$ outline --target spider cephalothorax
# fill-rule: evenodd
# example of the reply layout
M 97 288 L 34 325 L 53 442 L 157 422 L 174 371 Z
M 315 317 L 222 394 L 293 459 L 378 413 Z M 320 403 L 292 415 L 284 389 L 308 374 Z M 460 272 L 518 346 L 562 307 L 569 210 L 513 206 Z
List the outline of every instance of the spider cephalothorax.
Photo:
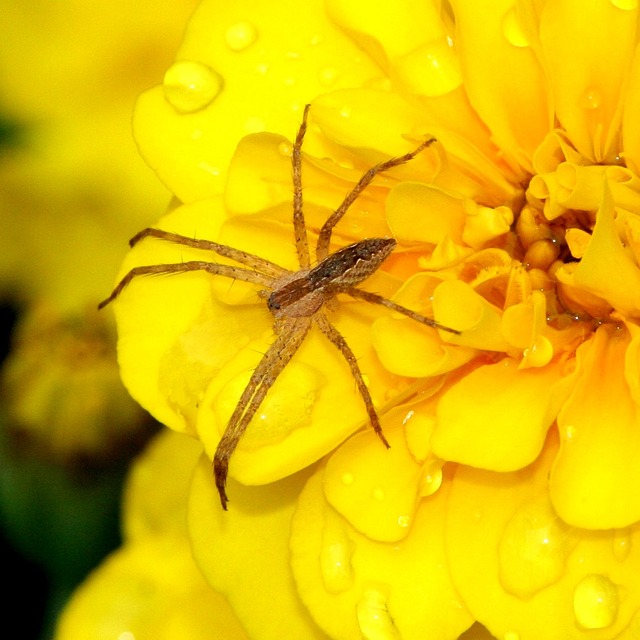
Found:
M 242 266 L 196 261 L 135 267 L 119 282 L 109 297 L 100 304 L 100 309 L 116 298 L 133 278 L 143 275 L 167 274 L 200 271 L 252 283 L 263 287 L 261 294 L 275 319 L 276 337 L 255 369 L 232 414 L 214 455 L 213 468 L 222 507 L 226 510 L 228 500 L 225 489 L 229 461 L 249 423 L 262 403 L 268 391 L 295 354 L 313 324 L 337 347 L 347 361 L 365 405 L 370 423 L 384 444 L 388 447 L 370 394 L 353 353 L 344 338 L 332 324 L 325 312 L 325 305 L 339 294 L 345 294 L 401 313 L 420 323 L 454 333 L 458 332 L 376 294 L 359 289 L 357 285 L 373 274 L 391 253 L 397 243 L 391 238 L 367 238 L 329 254 L 329 245 L 333 229 L 356 199 L 378 173 L 408 162 L 435 141 L 432 137 L 424 141 L 413 151 L 369 168 L 321 228 L 315 250 L 316 264 L 312 267 L 302 202 L 301 149 L 306 130 L 309 105 L 307 105 L 292 149 L 293 187 L 293 223 L 296 248 L 300 269 L 292 271 L 252 254 L 211 241 L 196 239 L 154 228 L 144 229 L 130 241 L 131 246 L 148 237 L 209 251 L 230 259 Z

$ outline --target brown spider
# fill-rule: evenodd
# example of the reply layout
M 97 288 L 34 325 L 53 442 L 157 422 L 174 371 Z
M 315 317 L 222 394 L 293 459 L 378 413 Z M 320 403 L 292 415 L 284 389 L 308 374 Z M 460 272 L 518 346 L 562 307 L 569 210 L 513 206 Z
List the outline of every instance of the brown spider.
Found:
M 244 265 L 236 266 L 204 261 L 192 261 L 135 267 L 124 276 L 107 299 L 100 303 L 99 309 L 113 301 L 133 278 L 140 276 L 199 271 L 253 283 L 265 288 L 260 293 L 275 319 L 275 338 L 254 371 L 235 408 L 214 455 L 213 470 L 222 506 L 226 511 L 228 499 L 225 490 L 229 461 L 249 423 L 258 410 L 268 391 L 297 351 L 314 323 L 338 349 L 347 361 L 364 402 L 371 425 L 385 446 L 389 446 L 381 427 L 372 399 L 354 355 L 344 338 L 328 319 L 323 307 L 340 293 L 391 309 L 425 325 L 458 334 L 459 332 L 399 305 L 377 294 L 355 287 L 374 273 L 392 252 L 396 244 L 393 238 L 372 238 L 359 241 L 329 254 L 329 246 L 333 229 L 354 202 L 377 174 L 407 162 L 434 142 L 434 138 L 427 139 L 413 151 L 373 166 L 364 173 L 339 206 L 327 219 L 320 230 L 315 250 L 317 263 L 312 268 L 303 209 L 301 165 L 301 148 L 306 130 L 309 105 L 306 105 L 292 151 L 293 189 L 293 222 L 296 248 L 300 269 L 294 272 L 255 255 L 211 241 L 195 239 L 154 228 L 145 228 L 130 240 L 131 247 L 148 236 L 198 249 L 210 251 Z

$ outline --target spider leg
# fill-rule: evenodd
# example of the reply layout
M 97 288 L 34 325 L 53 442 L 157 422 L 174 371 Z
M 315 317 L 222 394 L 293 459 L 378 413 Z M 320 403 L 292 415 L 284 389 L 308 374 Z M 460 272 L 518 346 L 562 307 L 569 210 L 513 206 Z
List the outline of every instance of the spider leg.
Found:
M 294 142 L 292 152 L 292 167 L 294 194 L 293 199 L 293 222 L 296 247 L 298 257 L 301 269 L 308 269 L 310 266 L 310 258 L 307 233 L 303 210 L 301 151 L 304 137 L 307 127 L 307 117 L 310 106 L 308 103 L 304 109 L 302 121 Z
M 402 314 L 416 321 L 431 327 L 449 332 L 460 336 L 462 332 L 441 324 L 432 319 L 422 315 L 377 294 L 366 291 L 353 287 L 344 290 L 344 292 L 353 297 L 361 299 L 373 304 L 377 304 Z
M 370 184 L 377 174 L 406 163 L 413 159 L 422 151 L 437 140 L 434 138 L 429 138 L 412 151 L 400 156 L 389 159 L 370 168 L 362 175 L 358 182 L 347 195 L 341 204 L 328 218 L 321 229 L 316 246 L 316 256 L 318 261 L 321 261 L 328 256 L 332 231 L 335 226 L 341 219 L 353 203 L 360 195 L 366 187 Z
M 355 356 L 345 339 L 331 323 L 323 313 L 316 313 L 313 318 L 320 329 L 339 350 L 349 365 L 359 391 L 364 401 L 367 413 L 371 424 L 374 430 L 385 446 L 389 449 L 389 445 L 383 433 L 379 418 L 375 409 L 371 395 L 362 375 Z
M 274 282 L 272 277 L 252 270 L 234 266 L 201 261 L 191 261 L 183 263 L 151 265 L 135 267 L 124 276 L 116 286 L 109 297 L 99 303 L 98 309 L 101 309 L 114 300 L 135 277 L 146 275 L 158 275 L 180 273 L 192 271 L 205 271 L 213 275 L 218 275 L 272 288 Z
M 216 486 L 219 493 L 222 507 L 226 511 L 228 499 L 225 488 L 228 471 L 229 461 L 248 425 L 262 403 L 267 393 L 299 348 L 308 332 L 312 322 L 309 317 L 291 318 L 276 339 L 270 346 L 254 371 L 231 416 L 214 455 L 213 468 Z
M 134 236 L 129 242 L 131 248 L 145 238 L 152 237 L 197 249 L 214 252 L 221 256 L 229 258 L 243 265 L 262 272 L 275 278 L 281 277 L 290 271 L 272 262 L 258 256 L 221 244 L 212 241 L 196 239 L 155 228 L 145 228 Z

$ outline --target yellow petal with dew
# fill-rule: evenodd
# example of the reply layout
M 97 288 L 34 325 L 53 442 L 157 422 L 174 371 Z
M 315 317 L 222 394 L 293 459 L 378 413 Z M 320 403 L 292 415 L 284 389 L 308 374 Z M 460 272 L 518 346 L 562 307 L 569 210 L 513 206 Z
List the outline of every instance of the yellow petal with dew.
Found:
M 386 200 L 386 217 L 395 238 L 400 242 L 420 242 L 437 244 L 445 237 L 451 238 L 454 242 L 461 243 L 465 216 L 464 200 L 455 195 L 429 185 L 411 182 L 402 182 L 391 190 Z
M 204 455 L 194 473 L 188 507 L 188 524 L 194 557 L 207 581 L 219 592 L 224 593 L 252 640 L 279 640 L 285 636 L 304 640 L 326 640 L 326 636 L 318 629 L 298 598 L 290 567 L 288 542 L 290 522 L 298 495 L 308 475 L 307 471 L 266 487 L 248 489 L 232 480 L 228 483 L 229 504 L 226 512 L 219 507 L 219 498 L 213 479 L 210 462 Z
M 637 6 L 611 2 L 595 2 L 586 4 L 577 0 L 545 3 L 540 15 L 540 37 L 544 65 L 550 82 L 557 117 L 578 150 L 586 157 L 597 163 L 614 158 L 624 101 L 623 89 L 626 85 L 634 52 L 636 34 Z
M 624 157 L 627 164 L 637 176 L 640 172 L 640 46 L 636 44 L 633 56 L 629 78 L 628 92 L 624 104 L 624 108 L 622 126 Z
M 498 363 L 479 367 L 451 386 L 443 395 L 438 403 L 436 413 L 437 423 L 432 442 L 435 454 L 444 459 L 496 471 L 512 471 L 530 464 L 539 454 L 547 432 L 553 422 L 558 410 L 559 399 L 554 392 L 553 385 L 561 376 L 560 366 L 555 365 L 532 369 L 519 369 L 517 362 L 508 357 Z
M 625 361 L 630 341 L 627 331 L 608 324 L 598 330 L 593 339 L 578 348 L 575 380 L 571 394 L 558 416 L 558 424 L 561 436 L 561 449 L 551 474 L 550 487 L 553 503 L 560 516 L 569 523 L 586 528 L 603 529 L 628 526 L 640 519 L 640 500 L 635 489 L 640 481 L 640 412 L 631 395 L 625 376 Z
M 457 27 L 456 44 L 465 80 L 465 87 L 472 104 L 492 133 L 495 141 L 505 154 L 527 171 L 531 172 L 531 157 L 540 140 L 552 127 L 552 114 L 543 70 L 538 61 L 527 32 L 532 28 L 524 23 L 528 18 L 508 0 L 490 3 L 476 2 L 452 2 Z M 495 69 L 501 69 L 502 73 L 495 73 Z M 518 78 L 518 82 L 514 85 L 513 78 Z
M 451 585 L 446 563 L 441 527 L 446 507 L 446 491 L 444 486 L 432 496 L 421 501 L 408 535 L 400 542 L 385 543 L 372 540 L 357 531 L 324 501 L 322 467 L 308 482 L 298 502 L 291 526 L 291 561 L 299 594 L 318 624 L 333 640 L 349 640 L 353 638 L 421 640 L 427 628 L 432 640 L 449 640 L 456 637 L 471 624 L 471 619 Z
M 204 0 L 199 6 L 187 26 L 183 43 L 176 57 L 180 66 L 187 62 L 205 69 L 220 92 L 197 108 L 185 113 L 179 101 L 177 109 L 172 98 L 176 82 L 188 85 L 190 76 L 183 80 L 170 77 L 169 88 L 158 86 L 144 93 L 137 102 L 134 118 L 134 131 L 143 156 L 160 178 L 181 201 L 188 202 L 222 193 L 225 184 L 227 167 L 238 140 L 245 134 L 268 131 L 291 137 L 299 124 L 304 104 L 328 89 L 357 86 L 380 75 L 378 68 L 327 18 L 323 4 L 318 0 L 302 3 L 286 0 L 268 6 L 256 1 L 221 4 L 213 0 Z M 308 145 L 313 145 L 314 134 L 310 132 Z
M 396 93 L 371 89 L 342 89 L 318 96 L 312 103 L 315 118 L 324 134 L 337 144 L 360 150 L 370 164 L 385 160 L 392 156 L 412 150 L 410 146 L 398 143 L 404 138 L 411 140 L 414 148 L 427 137 L 435 136 L 439 144 L 434 144 L 410 163 L 394 170 L 395 175 L 431 182 L 444 189 L 457 192 L 466 197 L 483 201 L 490 206 L 514 201 L 520 192 L 503 174 L 496 164 L 465 137 L 426 117 L 423 111 Z M 376 126 L 379 121 L 385 121 L 385 127 Z
M 356 434 L 340 446 L 328 460 L 324 477 L 324 491 L 327 502 L 356 529 L 372 540 L 391 542 L 403 539 L 408 533 L 413 520 L 419 497 L 419 491 L 423 474 L 422 464 L 413 457 L 407 446 L 402 422 L 407 410 L 396 409 L 383 419 L 383 432 L 390 446 L 386 448 L 378 436 L 372 429 Z
M 554 431 L 550 436 L 539 459 L 534 464 L 514 473 L 494 473 L 460 465 L 455 473 L 447 514 L 446 533 L 448 558 L 454 582 L 474 617 L 487 627 L 496 638 L 518 638 L 522 640 L 587 640 L 591 638 L 632 638 L 637 624 L 636 616 L 640 603 L 639 577 L 635 567 L 640 559 L 640 529 L 636 526 L 624 529 L 596 532 L 570 527 L 556 515 L 548 497 L 548 475 L 557 451 L 557 436 Z
M 224 293 L 230 290 L 229 279 L 201 272 L 135 277 L 113 304 L 119 329 L 118 355 L 123 381 L 134 398 L 163 424 L 179 431 L 193 432 L 195 414 L 201 398 L 215 372 L 237 352 L 238 346 L 247 344 L 251 338 L 270 325 L 269 314 L 252 288 L 255 305 L 229 306 L 212 294 L 217 286 Z M 193 237 L 216 240 L 224 213 L 219 200 L 209 200 L 181 207 L 162 219 L 156 227 Z M 212 253 L 190 249 L 184 246 L 153 238 L 146 238 L 137 244 L 125 258 L 119 277 L 123 277 L 130 269 L 140 265 L 179 264 L 189 260 L 218 261 Z M 230 291 L 247 292 L 246 285 L 236 284 Z

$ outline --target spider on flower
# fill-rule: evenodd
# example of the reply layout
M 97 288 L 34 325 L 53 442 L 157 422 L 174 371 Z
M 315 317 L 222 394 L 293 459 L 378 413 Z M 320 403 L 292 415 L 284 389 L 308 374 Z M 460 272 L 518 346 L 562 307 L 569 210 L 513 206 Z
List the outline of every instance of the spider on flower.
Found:
M 292 271 L 253 254 L 211 241 L 191 238 L 155 228 L 145 228 L 131 239 L 130 246 L 150 237 L 214 253 L 234 261 L 241 266 L 194 260 L 179 263 L 139 266 L 130 270 L 116 286 L 110 296 L 98 305 L 101 309 L 115 299 L 133 278 L 146 275 L 172 274 L 193 271 L 204 271 L 214 275 L 249 282 L 265 288 L 259 292 L 274 317 L 275 338 L 260 361 L 239 399 L 215 452 L 213 463 L 214 476 L 222 507 L 227 510 L 226 483 L 229 461 L 247 427 L 277 378 L 291 360 L 314 324 L 336 347 L 348 364 L 364 402 L 370 423 L 384 445 L 388 447 L 373 401 L 357 362 L 356 357 L 344 338 L 332 324 L 325 311 L 325 305 L 341 294 L 382 306 L 406 316 L 419 323 L 456 334 L 461 333 L 376 294 L 356 287 L 374 273 L 395 249 L 396 241 L 392 238 L 366 238 L 329 254 L 329 247 L 333 229 L 367 186 L 380 173 L 408 162 L 433 143 L 435 138 L 428 138 L 412 151 L 373 166 L 366 171 L 337 208 L 327 219 L 320 230 L 315 249 L 316 265 L 312 266 L 306 225 L 303 211 L 301 153 L 310 105 L 306 105 L 292 150 L 293 196 L 293 225 L 299 270 Z

